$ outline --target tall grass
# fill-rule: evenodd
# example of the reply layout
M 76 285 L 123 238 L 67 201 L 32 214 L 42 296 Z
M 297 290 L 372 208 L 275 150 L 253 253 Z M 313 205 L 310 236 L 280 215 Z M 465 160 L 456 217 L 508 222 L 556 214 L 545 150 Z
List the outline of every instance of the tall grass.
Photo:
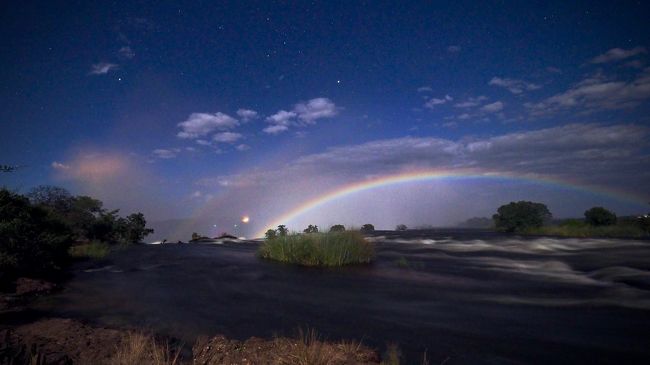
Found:
M 113 358 L 111 358 L 110 365 L 131 365 L 135 364 L 150 365 L 177 365 L 181 363 L 179 357 L 181 348 L 171 349 L 168 343 L 160 343 L 151 336 L 140 333 L 130 333 L 117 349 Z
M 353 231 L 316 233 L 306 234 L 293 234 L 285 236 L 280 236 L 266 241 L 259 249 L 258 253 L 261 258 L 274 260 L 282 262 L 308 266 L 341 266 L 351 264 L 370 263 L 374 256 L 374 248 L 372 243 L 366 240 L 359 232 Z

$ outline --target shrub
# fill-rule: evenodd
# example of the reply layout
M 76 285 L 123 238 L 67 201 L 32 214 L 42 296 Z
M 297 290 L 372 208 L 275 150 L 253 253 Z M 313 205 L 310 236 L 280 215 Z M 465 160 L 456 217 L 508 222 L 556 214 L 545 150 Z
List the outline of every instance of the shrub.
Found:
M 97 259 L 105 257 L 109 253 L 111 249 L 110 245 L 106 243 L 97 241 L 93 241 L 87 244 L 77 245 L 69 248 L 69 252 L 70 256 L 78 258 L 88 258 Z
M 545 204 L 527 201 L 521 201 L 517 202 L 512 202 L 506 205 L 499 206 L 497 213 L 492 216 L 495 223 L 495 227 L 500 230 L 507 232 L 521 232 L 528 229 L 541 227 L 546 221 L 550 220 L 552 216 Z
M 340 224 L 337 224 L 330 227 L 330 232 L 343 232 L 345 231 L 345 227 L 344 226 Z
M 37 276 L 46 275 L 59 270 L 67 261 L 67 251 L 71 241 L 71 232 L 66 225 L 43 208 L 32 205 L 27 198 L 4 189 L 0 189 L 0 284 L 14 279 L 19 276 Z
M 367 223 L 369 224 L 365 224 L 361 227 L 360 231 L 364 233 L 370 233 L 375 231 L 375 229 L 374 225 Z
M 308 266 L 340 266 L 350 264 L 369 263 L 374 256 L 374 248 L 372 243 L 365 240 L 360 233 L 352 231 L 337 232 L 310 234 L 297 234 L 282 236 L 267 240 L 259 249 L 258 253 L 261 258 Z
M 398 224 L 395 229 L 397 231 L 405 231 L 409 228 L 404 224 Z
M 602 207 L 594 207 L 584 212 L 585 220 L 589 225 L 595 226 L 607 226 L 616 224 L 617 220 L 617 216 L 612 212 Z

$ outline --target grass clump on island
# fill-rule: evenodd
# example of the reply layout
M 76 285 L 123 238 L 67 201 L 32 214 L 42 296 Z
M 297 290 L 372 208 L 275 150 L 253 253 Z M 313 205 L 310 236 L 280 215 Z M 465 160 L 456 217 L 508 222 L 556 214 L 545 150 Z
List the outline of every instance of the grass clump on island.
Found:
M 315 266 L 334 267 L 353 264 L 366 264 L 371 262 L 374 257 L 374 247 L 372 243 L 364 239 L 363 235 L 355 231 L 336 231 L 327 233 L 281 234 L 267 239 L 260 247 L 258 253 L 261 258 L 306 266 Z

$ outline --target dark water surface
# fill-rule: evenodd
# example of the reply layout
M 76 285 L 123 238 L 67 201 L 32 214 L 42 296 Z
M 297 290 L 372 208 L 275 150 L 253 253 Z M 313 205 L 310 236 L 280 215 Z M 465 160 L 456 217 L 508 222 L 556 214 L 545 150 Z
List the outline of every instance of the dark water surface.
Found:
M 371 266 L 333 269 L 301 268 L 259 260 L 255 255 L 258 244 L 253 242 L 221 245 L 152 245 L 137 247 L 112 254 L 104 265 L 92 268 L 80 265 L 64 291 L 37 306 L 50 315 L 74 317 L 109 326 L 143 327 L 190 342 L 200 335 L 224 334 L 240 340 L 251 336 L 294 335 L 297 328 L 313 328 L 328 339 L 363 339 L 364 344 L 382 349 L 387 342 L 398 343 L 410 363 L 418 362 L 426 348 L 431 364 L 520 363 L 650 363 L 650 242 L 618 240 L 529 238 L 463 231 L 430 231 L 376 236 L 377 261 Z M 409 267 L 400 267 L 397 262 L 403 257 Z

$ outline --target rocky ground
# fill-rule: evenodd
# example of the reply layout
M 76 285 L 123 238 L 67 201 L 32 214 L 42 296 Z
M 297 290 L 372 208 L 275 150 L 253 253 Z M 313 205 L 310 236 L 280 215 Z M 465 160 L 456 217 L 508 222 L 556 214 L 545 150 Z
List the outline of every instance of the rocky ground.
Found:
M 21 317 L 31 299 L 51 293 L 58 286 L 44 281 L 22 278 L 17 281 L 15 292 L 0 295 L 0 365 L 17 364 L 39 365 L 46 364 L 105 364 L 109 365 L 116 364 L 198 364 L 202 365 L 233 364 L 379 364 L 380 360 L 376 352 L 355 342 L 322 342 L 315 333 L 302 334 L 297 338 L 278 337 L 271 339 L 250 338 L 244 341 L 233 340 L 220 335 L 209 338 L 201 338 L 192 347 L 171 339 L 129 330 L 92 326 L 76 320 L 61 318 L 36 318 L 30 321 L 5 319 Z

